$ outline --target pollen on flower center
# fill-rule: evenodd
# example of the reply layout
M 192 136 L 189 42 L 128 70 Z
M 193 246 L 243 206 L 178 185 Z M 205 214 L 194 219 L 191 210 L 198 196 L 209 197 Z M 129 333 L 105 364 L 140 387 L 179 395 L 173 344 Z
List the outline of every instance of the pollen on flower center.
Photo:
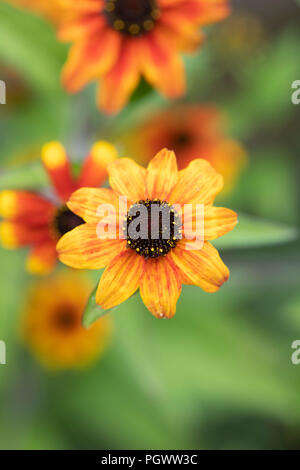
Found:
M 104 9 L 104 13 L 110 26 L 111 26 L 117 31 L 125 35 L 133 36 L 137 36 L 151 31 L 160 15 L 160 11 L 155 0 L 106 0 Z
M 127 247 L 132 249 L 138 254 L 146 258 L 155 258 L 166 255 L 171 249 L 175 247 L 179 239 L 181 239 L 181 219 L 176 211 L 168 202 L 157 199 L 151 200 L 141 200 L 131 206 L 125 218 L 123 230 L 127 239 Z
M 53 223 L 53 227 L 58 235 L 62 236 L 76 227 L 85 223 L 83 219 L 71 211 L 66 205 L 57 210 Z

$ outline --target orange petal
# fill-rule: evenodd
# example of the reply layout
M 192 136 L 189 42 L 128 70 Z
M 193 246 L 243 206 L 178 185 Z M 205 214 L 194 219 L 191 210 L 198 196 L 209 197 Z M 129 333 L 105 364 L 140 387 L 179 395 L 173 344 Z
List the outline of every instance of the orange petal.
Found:
M 163 149 L 151 160 L 147 168 L 146 183 L 146 193 L 148 198 L 153 199 L 157 198 L 163 200 L 167 199 L 170 192 L 177 182 L 178 178 L 177 164 L 176 157 L 173 151 L 168 151 L 167 149 Z
M 192 4 L 190 8 L 186 9 L 187 17 L 193 18 L 197 18 L 197 22 L 201 25 L 205 25 L 225 19 L 230 13 L 230 8 L 228 0 L 210 0 L 202 4 L 201 2 L 201 11 L 198 5 L 198 11 L 195 10 L 195 6 Z M 190 3 L 196 3 L 194 1 Z
M 104 16 L 89 14 L 91 15 L 81 16 L 71 21 L 69 21 L 65 24 L 61 26 L 58 32 L 58 37 L 60 41 L 70 42 L 83 37 L 87 35 L 90 35 L 96 32 L 99 34 L 103 28 L 107 25 L 107 23 Z
M 31 245 L 38 243 L 42 243 L 49 240 L 51 237 L 49 228 L 47 224 L 40 226 L 31 226 L 21 223 L 13 221 L 3 221 L 0 225 L 0 240 L 3 246 L 8 249 L 14 249 L 22 246 Z
M 172 38 L 173 34 L 169 35 L 161 28 L 156 28 L 154 32 L 146 35 L 140 39 L 139 46 L 139 52 L 141 69 L 147 80 L 161 92 L 168 97 L 175 98 L 182 96 L 185 92 L 185 76 L 183 63 L 176 50 L 174 52 L 173 42 Z
M 222 20 L 227 17 L 230 11 L 228 0 L 201 0 L 203 1 L 195 0 L 160 0 L 160 5 L 167 8 L 162 12 L 165 12 L 165 16 L 177 14 L 178 16 L 178 21 L 184 22 L 187 21 L 198 24 L 203 25 Z
M 105 217 L 111 214 L 111 220 L 118 223 L 119 211 L 119 197 L 112 190 L 105 188 L 80 188 L 72 194 L 67 204 L 70 210 L 81 217 L 84 220 L 89 223 L 97 224 L 100 220 L 102 215 L 99 214 L 99 209 L 103 204 L 108 211 L 110 205 L 112 210 L 105 214 Z
M 107 178 L 108 178 L 107 165 L 111 163 L 118 158 L 117 150 L 113 145 L 107 142 L 103 141 L 99 141 L 93 146 L 89 155 L 84 162 L 83 166 L 77 185 L 79 187 L 95 187 L 99 186 L 104 183 Z
M 57 247 L 59 258 L 63 263 L 71 267 L 79 269 L 99 269 L 104 267 L 126 247 L 126 241 L 118 239 L 110 239 L 100 240 L 97 234 L 97 224 L 84 224 L 77 227 L 63 236 L 58 242 Z
M 172 40 L 175 46 L 180 48 L 180 50 L 192 52 L 204 41 L 204 34 L 200 32 L 196 23 L 195 22 L 194 28 L 190 20 L 184 20 L 181 14 L 176 11 L 168 10 L 167 14 L 161 16 L 160 22 L 164 27 L 168 28 L 168 35 Z
M 159 3 L 160 7 L 164 7 L 162 8 L 173 6 L 175 4 L 181 4 L 185 1 L 187 0 L 159 0 Z
M 184 237 L 191 239 L 197 237 L 200 242 L 206 240 L 212 240 L 224 235 L 233 229 L 237 223 L 237 215 L 234 211 L 224 208 L 209 206 L 202 206 L 197 210 L 197 205 L 194 204 L 189 211 L 185 210 L 184 215 Z M 194 248 L 199 250 L 202 246 Z
M 224 235 L 232 230 L 236 226 L 237 222 L 237 214 L 233 211 L 225 208 L 208 206 L 204 208 L 204 232 L 205 240 L 212 240 Z
M 104 0 L 76 0 L 74 3 L 74 0 L 59 0 L 61 5 L 66 8 L 73 10 L 77 13 L 98 13 L 102 10 Z
M 169 197 L 169 202 L 181 204 L 203 204 L 208 205 L 213 203 L 214 199 L 223 187 L 223 177 L 217 173 L 214 169 L 206 160 L 200 159 L 194 159 L 185 169 L 180 171 L 178 181 L 171 193 Z
M 75 42 L 70 51 L 67 63 L 65 64 L 62 75 L 64 85 L 68 92 L 73 93 L 78 91 L 90 81 L 100 77 L 103 74 L 107 73 L 114 64 L 118 56 L 121 40 L 119 34 L 111 28 L 105 28 L 101 33 L 92 35 L 83 41 Z
M 121 196 L 126 196 L 130 202 L 136 202 L 144 198 L 145 194 L 146 169 L 142 167 L 129 158 L 122 158 L 117 160 L 108 166 L 109 180 L 111 186 L 115 192 Z
M 107 113 L 112 114 L 119 112 L 124 107 L 132 93 L 138 84 L 140 76 L 139 64 L 135 44 L 135 39 L 127 39 L 123 41 L 119 57 L 115 64 L 107 74 L 102 78 L 98 96 L 99 107 Z
M 41 155 L 44 166 L 47 172 L 58 195 L 64 201 L 68 199 L 68 198 L 75 188 L 74 183 L 71 172 L 71 166 L 64 148 L 59 142 L 50 142 L 43 146 Z
M 132 249 L 127 249 L 113 260 L 108 266 L 104 272 L 100 280 L 96 296 L 96 302 L 104 309 L 109 309 L 118 305 L 126 300 L 135 293 L 139 286 L 141 276 L 144 270 L 145 261 L 144 258 L 138 255 Z
M 44 198 L 32 192 L 7 190 L 5 190 L 0 192 L 0 215 L 5 218 L 12 219 L 26 225 L 47 225 L 52 218 L 55 208 L 53 204 Z
M 31 274 L 40 275 L 46 275 L 50 273 L 53 269 L 57 261 L 56 243 L 53 241 L 49 241 L 49 242 L 41 244 L 36 245 L 31 251 L 27 259 L 26 268 Z
M 205 242 L 202 250 L 192 251 L 188 251 L 184 248 L 185 244 L 184 240 L 178 243 L 175 249 L 171 250 L 170 254 L 173 260 L 184 276 L 185 282 L 189 281 L 190 284 L 197 285 L 207 292 L 216 292 L 229 277 L 229 271 L 221 259 L 218 252 L 209 242 Z
M 181 281 L 180 272 L 173 262 L 170 257 L 163 257 L 152 260 L 150 259 L 145 262 L 145 270 L 141 278 L 140 285 L 140 292 L 143 302 L 153 315 L 158 318 L 171 318 L 176 313 L 176 304 L 181 292 Z

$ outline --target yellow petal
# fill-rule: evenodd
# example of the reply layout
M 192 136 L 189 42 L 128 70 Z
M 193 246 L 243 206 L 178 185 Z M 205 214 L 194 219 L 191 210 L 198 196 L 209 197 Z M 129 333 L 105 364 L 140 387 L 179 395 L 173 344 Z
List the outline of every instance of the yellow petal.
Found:
M 180 171 L 177 184 L 172 191 L 169 197 L 169 203 L 187 204 L 191 203 L 196 204 L 203 204 L 208 205 L 213 203 L 214 199 L 223 187 L 223 177 L 217 173 L 211 165 L 205 159 L 194 159 L 185 169 Z
M 113 239 L 100 240 L 97 234 L 97 224 L 84 224 L 77 227 L 73 230 L 65 234 L 59 241 L 57 245 L 57 249 L 60 261 L 71 267 L 81 269 L 99 269 L 104 267 L 127 246 L 125 240 Z
M 176 313 L 176 304 L 181 292 L 181 279 L 179 271 L 173 262 L 170 257 L 163 257 L 152 260 L 150 259 L 146 261 L 145 270 L 141 278 L 140 285 L 140 292 L 143 302 L 153 315 L 158 318 L 171 318 Z
M 184 240 L 178 243 L 175 249 L 170 252 L 172 259 L 183 274 L 186 283 L 197 285 L 207 292 L 216 292 L 229 277 L 229 271 L 221 259 L 218 252 L 209 242 L 205 242 L 203 247 L 201 250 L 193 251 L 189 251 L 184 248 L 185 244 Z
M 237 222 L 237 215 L 234 211 L 224 208 L 218 207 L 206 206 L 204 209 L 204 234 L 205 240 L 212 240 L 224 235 L 232 230 L 236 226 Z
M 118 223 L 119 205 L 119 197 L 112 190 L 105 188 L 80 188 L 72 194 L 67 204 L 71 211 L 79 216 L 88 223 L 98 223 L 100 220 L 100 215 L 99 210 L 103 207 L 107 207 L 108 214 L 111 215 L 112 220 L 115 218 Z
M 146 169 L 142 167 L 129 158 L 122 158 L 112 163 L 108 166 L 109 180 L 111 186 L 118 195 L 126 196 L 130 202 L 134 203 L 144 198 L 145 190 Z
M 146 185 L 146 194 L 149 199 L 153 199 L 157 198 L 161 200 L 166 200 L 170 192 L 176 184 L 178 179 L 178 174 L 176 157 L 173 151 L 163 149 L 151 160 L 147 168 Z
M 138 255 L 132 249 L 127 249 L 114 259 L 108 266 L 101 277 L 96 296 L 96 302 L 104 309 L 109 309 L 114 307 L 125 301 L 127 299 L 138 289 L 145 262 L 144 258 Z

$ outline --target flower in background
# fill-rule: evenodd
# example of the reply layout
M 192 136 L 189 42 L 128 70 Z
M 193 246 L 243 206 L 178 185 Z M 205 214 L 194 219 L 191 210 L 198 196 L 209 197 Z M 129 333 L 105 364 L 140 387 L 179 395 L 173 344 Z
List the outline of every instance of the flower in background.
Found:
M 32 247 L 27 261 L 27 270 L 34 274 L 46 274 L 52 270 L 57 260 L 56 244 L 60 237 L 84 222 L 66 206 L 66 202 L 74 190 L 81 187 L 98 187 L 107 179 L 106 165 L 117 158 L 117 152 L 111 144 L 101 141 L 94 145 L 84 163 L 79 177 L 75 179 L 71 171 L 71 166 L 64 148 L 59 142 L 51 142 L 45 145 L 42 150 L 42 161 L 51 181 L 56 194 L 52 200 L 45 196 L 31 191 L 5 190 L 0 192 L 0 214 L 5 220 L 0 223 L 0 240 L 4 247 L 11 249 L 27 246 Z
M 185 168 L 195 157 L 206 159 L 224 178 L 225 190 L 229 191 L 235 183 L 237 177 L 247 161 L 246 152 L 240 143 L 228 137 L 225 133 L 225 120 L 222 112 L 215 107 L 208 105 L 186 105 L 182 104 L 160 111 L 134 129 L 134 132 L 121 137 L 127 152 L 137 157 L 142 154 L 148 162 L 163 146 L 173 149 L 176 155 L 179 169 Z
M 208 162 L 202 159 L 193 160 L 187 168 L 178 172 L 175 154 L 165 149 L 158 153 L 150 162 L 147 169 L 140 166 L 131 159 L 121 158 L 108 166 L 111 189 L 80 189 L 73 194 L 67 204 L 70 210 L 87 222 L 61 238 L 57 247 L 60 260 L 69 266 L 80 269 L 95 269 L 106 268 L 100 280 L 95 301 L 104 309 L 110 309 L 129 298 L 139 288 L 143 302 L 153 315 L 159 318 L 170 318 L 175 314 L 176 304 L 181 292 L 182 283 L 197 285 L 207 292 L 216 292 L 229 276 L 229 271 L 221 259 L 217 251 L 208 241 L 219 237 L 233 229 L 237 222 L 237 215 L 232 210 L 212 206 L 216 194 L 222 189 L 223 179 Z M 99 204 L 113 204 L 115 212 L 121 216 L 116 218 L 123 221 L 123 229 L 128 229 L 128 221 L 132 220 L 131 212 L 142 205 L 146 224 L 152 228 L 152 209 L 155 205 L 168 216 L 169 227 L 165 227 L 160 219 L 158 227 L 158 239 L 153 237 L 133 239 L 130 235 L 130 230 L 126 230 L 126 236 L 109 239 L 99 233 L 98 227 L 99 221 Z M 181 217 L 173 208 L 173 204 L 191 204 L 194 212 L 199 204 L 204 205 L 204 242 L 199 249 L 189 250 L 184 236 L 180 240 Z M 194 213 L 190 213 L 189 220 L 184 219 L 185 237 L 193 231 Z M 125 196 L 128 202 L 129 212 L 119 211 L 119 196 Z M 168 228 L 169 238 L 164 237 L 164 228 Z
M 62 19 L 65 12 L 64 0 L 49 0 L 45 1 L 41 0 L 8 0 L 8 2 L 17 7 L 23 8 L 37 13 L 46 18 L 55 24 L 57 24 Z
M 63 71 L 63 81 L 67 90 L 72 93 L 77 92 L 89 82 L 101 78 L 101 86 L 97 100 L 100 108 L 109 113 L 118 112 L 127 102 L 142 76 L 165 96 L 175 98 L 182 95 L 185 90 L 185 78 L 183 62 L 180 57 L 180 52 L 192 52 L 203 42 L 203 36 L 199 30 L 199 26 L 203 26 L 224 19 L 229 13 L 228 0 L 87 0 L 83 1 L 63 0 L 65 6 L 74 16 L 70 19 L 64 18 L 59 29 L 59 38 L 64 41 L 73 43 L 68 60 Z
M 112 325 L 110 318 L 105 317 L 96 322 L 89 329 L 85 329 L 81 323 L 82 315 L 91 290 L 91 285 L 89 280 L 78 273 L 71 272 L 57 274 L 49 279 L 37 281 L 29 294 L 22 320 L 21 333 L 25 342 L 42 364 L 48 367 L 59 369 L 78 368 L 87 365 L 100 356 L 107 346 L 111 336 Z

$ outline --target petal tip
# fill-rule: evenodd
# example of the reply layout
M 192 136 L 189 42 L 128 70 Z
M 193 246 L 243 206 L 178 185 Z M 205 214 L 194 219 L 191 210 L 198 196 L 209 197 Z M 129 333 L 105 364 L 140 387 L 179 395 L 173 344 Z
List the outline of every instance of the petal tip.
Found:
M 46 167 L 53 170 L 62 166 L 68 161 L 65 149 L 61 143 L 57 141 L 53 141 L 46 144 L 42 147 L 41 156 L 42 160 Z

